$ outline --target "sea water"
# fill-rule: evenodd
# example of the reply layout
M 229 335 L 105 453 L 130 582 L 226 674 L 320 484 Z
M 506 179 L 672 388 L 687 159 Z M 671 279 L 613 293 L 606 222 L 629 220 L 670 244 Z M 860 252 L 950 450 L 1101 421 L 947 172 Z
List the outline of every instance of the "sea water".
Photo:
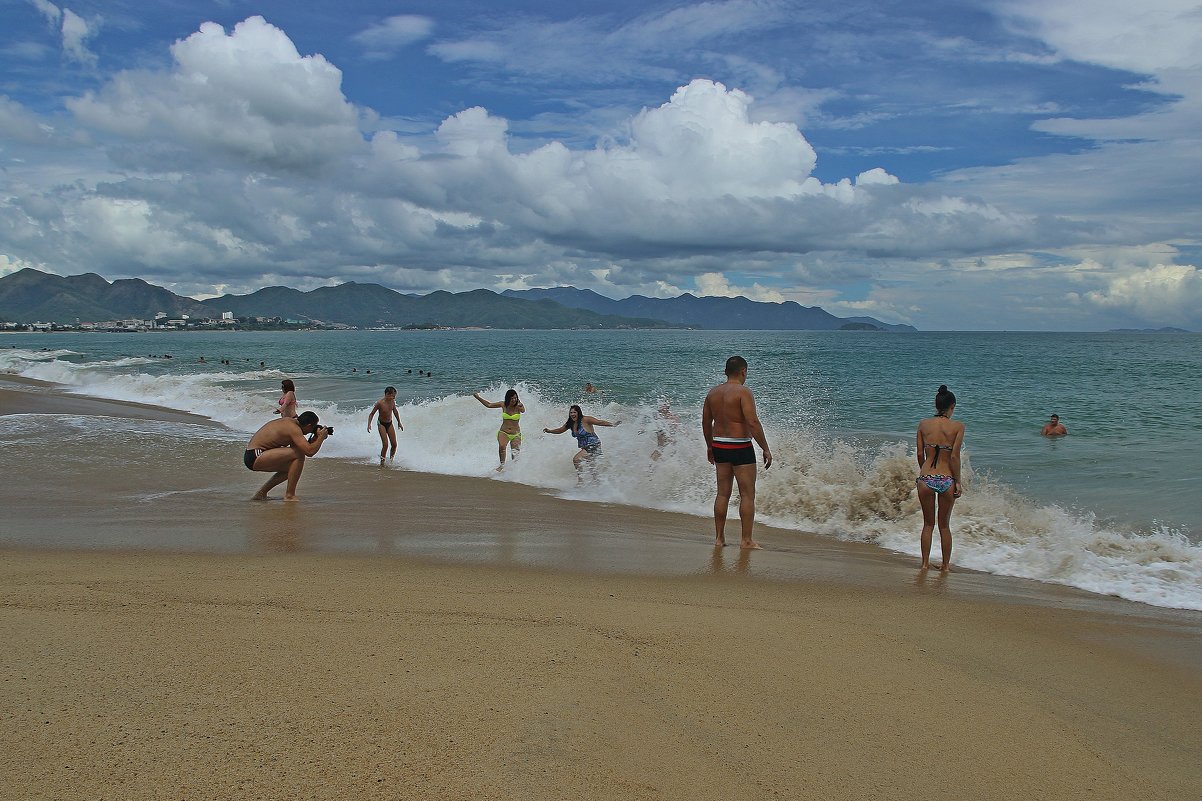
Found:
M 229 427 L 232 451 L 272 415 L 282 377 L 295 380 L 301 410 L 312 409 L 337 429 L 321 456 L 375 465 L 381 443 L 366 427 L 368 412 L 387 384 L 397 387 L 402 423 L 397 468 L 526 483 L 568 496 L 709 516 L 714 484 L 700 432 L 700 405 L 708 388 L 721 380 L 725 357 L 738 352 L 750 362 L 748 378 L 774 455 L 773 468 L 760 474 L 757 515 L 766 523 L 916 554 L 921 517 L 914 489 L 914 429 L 932 411 L 934 392 L 944 382 L 957 394 L 956 418 L 965 422 L 964 467 L 966 490 L 953 515 L 956 563 L 980 570 L 1059 583 L 1163 606 L 1202 609 L 1202 483 L 1196 467 L 1202 432 L 1193 401 L 1202 362 L 1202 335 L 1096 334 L 651 331 L 466 331 L 192 332 L 129 334 L 0 334 L 0 371 L 56 382 L 82 394 L 161 405 L 209 416 Z M 588 481 L 579 487 L 570 460 L 576 449 L 569 436 L 541 433 L 564 424 L 569 403 L 621 426 L 599 429 L 604 451 Z M 507 388 L 516 387 L 525 405 L 521 458 L 496 474 L 498 411 L 481 407 L 471 393 L 499 401 Z M 1040 437 L 1040 428 L 1052 412 L 1059 414 L 1071 433 L 1060 440 Z M 655 416 L 665 401 L 679 421 Z M 600 392 L 583 393 L 587 381 Z

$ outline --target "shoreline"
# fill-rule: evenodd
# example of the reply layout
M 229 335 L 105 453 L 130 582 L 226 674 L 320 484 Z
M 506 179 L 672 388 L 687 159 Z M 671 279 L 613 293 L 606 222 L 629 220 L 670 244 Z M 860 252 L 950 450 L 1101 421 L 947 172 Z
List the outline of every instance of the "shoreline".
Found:
M 61 386 L 50 382 L 0 372 L 0 417 L 15 414 L 53 414 L 118 417 L 169 422 L 181 422 L 205 426 L 226 428 L 208 417 L 161 406 L 130 401 L 119 401 L 65 392 Z
M 300 494 L 309 497 L 309 522 L 290 521 L 288 537 L 263 539 L 254 529 L 275 514 L 240 506 L 267 475 L 227 469 L 228 447 L 221 445 L 200 456 L 185 486 L 175 476 L 150 468 L 139 477 L 135 465 L 107 488 L 172 507 L 148 510 L 156 521 L 173 520 L 178 533 L 171 537 L 104 536 L 122 530 L 119 522 L 92 516 L 93 506 L 105 503 L 105 493 L 60 504 L 58 520 L 39 515 L 37 498 L 27 495 L 8 505 L 15 522 L 25 519 L 27 532 L 19 537 L 0 538 L 0 550 L 28 548 L 70 551 L 122 551 L 145 549 L 178 553 L 261 553 L 306 550 L 324 553 L 375 552 L 455 563 L 513 563 L 585 574 L 678 575 L 729 571 L 772 580 L 895 583 L 943 586 L 946 575 L 917 572 L 917 557 L 870 543 L 849 541 L 756 521 L 757 538 L 769 544 L 767 556 L 756 558 L 732 544 L 731 527 L 738 528 L 737 512 L 728 523 L 728 548 L 712 550 L 712 518 L 705 515 L 563 497 L 546 488 L 479 477 L 412 471 L 336 458 L 320 460 L 307 469 Z M 12 414 L 86 415 L 195 425 L 240 438 L 245 435 L 205 417 L 165 407 L 71 393 L 53 382 L 0 373 L 0 417 Z M 955 592 L 1002 601 L 1143 616 L 1141 609 L 1168 620 L 1202 623 L 1202 612 L 1144 603 L 1066 585 L 955 566 Z M 408 500 L 429 511 L 436 522 L 426 531 L 395 533 L 372 510 L 392 497 L 378 482 L 399 481 Z M 499 509 L 486 533 L 464 543 L 456 538 L 466 520 L 460 509 L 464 498 L 476 509 Z M 211 515 L 210 504 L 234 501 L 233 509 L 249 512 L 224 518 L 237 537 L 215 536 L 210 525 L 193 523 Z M 63 534 L 60 520 L 73 522 L 67 531 L 87 530 L 95 539 Z M 550 523 L 531 525 L 529 508 L 539 508 Z M 561 529 L 568 520 L 577 531 L 563 547 Z M 283 503 L 273 498 L 263 509 L 275 509 Z M 343 529 L 342 537 L 323 534 L 330 529 Z

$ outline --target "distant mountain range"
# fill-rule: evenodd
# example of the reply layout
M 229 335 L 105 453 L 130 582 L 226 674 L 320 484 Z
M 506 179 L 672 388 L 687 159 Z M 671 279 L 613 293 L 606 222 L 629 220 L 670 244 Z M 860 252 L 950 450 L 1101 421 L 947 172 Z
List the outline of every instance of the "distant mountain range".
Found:
M 567 286 L 549 289 L 505 290 L 504 295 L 532 299 L 549 299 L 565 306 L 607 314 L 646 317 L 662 320 L 676 325 L 709 329 L 764 330 L 854 330 L 917 331 L 913 326 L 885 323 L 870 317 L 839 318 L 818 307 L 806 307 L 791 301 L 777 303 L 752 301 L 744 297 L 698 297 L 687 293 L 674 298 L 653 298 L 637 295 L 620 300 L 613 300 L 592 291 Z
M 303 292 L 285 287 L 268 287 L 247 295 L 227 295 L 202 301 L 180 296 L 136 278 L 109 282 L 95 274 L 61 277 L 25 268 L 0 279 L 0 320 L 15 322 L 93 322 L 128 319 L 152 319 L 158 311 L 172 317 L 217 318 L 226 310 L 238 317 L 269 317 L 343 324 L 357 327 L 423 325 L 470 327 L 546 329 L 596 328 L 679 328 L 660 320 L 622 317 L 562 306 L 552 301 L 536 301 L 507 297 L 484 289 L 461 293 L 438 291 L 423 296 L 402 294 L 375 284 L 350 283 Z
M 122 279 L 110 283 L 96 273 L 62 277 L 30 269 L 23 269 L 0 279 L 0 320 L 15 322 L 34 322 L 38 321 L 68 323 L 132 318 L 151 319 L 160 311 L 174 317 L 186 314 L 193 317 L 212 317 L 213 310 L 193 299 L 179 296 L 164 288 L 152 285 L 140 279 Z
M 500 294 L 483 289 L 459 293 L 438 291 L 424 295 L 403 294 L 376 284 L 347 283 L 305 292 L 285 287 L 268 287 L 247 295 L 227 295 L 199 302 L 138 279 L 107 280 L 95 274 L 61 277 L 28 268 L 0 278 L 0 320 L 14 322 L 95 322 L 126 319 L 151 319 L 160 311 L 171 317 L 215 318 L 228 311 L 239 317 L 270 317 L 350 325 L 358 327 L 421 325 L 468 327 L 547 329 L 590 328 L 668 328 L 825 330 L 846 329 L 913 331 L 911 326 L 890 325 L 868 317 L 838 318 L 817 307 L 804 307 L 794 303 L 761 303 L 742 298 L 695 297 L 689 294 L 667 300 L 634 296 L 618 302 L 587 290 L 564 287 L 542 290 L 507 291 Z
M 379 285 L 349 282 L 333 287 L 324 287 L 306 292 L 284 287 L 268 287 L 247 295 L 228 295 L 201 301 L 214 314 L 230 310 L 237 317 L 266 316 L 340 323 L 361 327 L 419 325 L 524 329 L 616 328 L 678 328 L 661 320 L 626 317 L 566 307 L 552 301 L 534 301 L 508 297 L 483 289 L 459 293 L 438 291 L 423 295 L 403 294 Z

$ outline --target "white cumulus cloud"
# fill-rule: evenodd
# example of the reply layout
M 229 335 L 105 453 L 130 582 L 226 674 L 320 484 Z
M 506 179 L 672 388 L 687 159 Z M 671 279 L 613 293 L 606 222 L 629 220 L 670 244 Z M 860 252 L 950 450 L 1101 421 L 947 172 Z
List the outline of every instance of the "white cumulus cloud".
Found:
M 80 122 L 130 140 L 158 140 L 170 147 L 234 157 L 256 165 L 308 171 L 363 147 L 356 110 L 341 93 L 341 72 L 320 55 L 300 56 L 289 37 L 259 16 L 240 22 L 229 34 L 217 23 L 204 23 L 199 31 L 171 46 L 175 67 L 168 73 L 130 71 L 119 73 L 98 92 L 67 102 Z
M 730 297 L 744 296 L 756 301 L 774 302 L 778 303 L 784 302 L 785 298 L 779 290 L 762 286 L 758 283 L 754 283 L 749 287 L 739 287 L 731 285 L 727 277 L 720 273 L 713 272 L 700 274 L 695 280 L 698 295 L 703 296 Z
M 1144 321 L 1163 321 L 1178 325 L 1197 326 L 1202 320 L 1202 271 L 1192 265 L 1159 265 L 1137 270 L 1112 278 L 1105 288 L 1086 293 L 1084 297 L 1089 303 L 1105 308 L 1125 311 Z
M 953 252 L 986 241 L 1009 241 L 1021 237 L 1031 221 L 976 201 L 906 186 L 880 168 L 827 185 L 814 178 L 815 151 L 793 123 L 750 120 L 748 94 L 699 78 L 678 89 L 665 104 L 644 110 L 629 121 L 626 136 L 579 151 L 555 141 L 525 153 L 511 149 L 506 121 L 476 107 L 444 120 L 436 135 L 443 158 L 398 158 L 376 166 L 372 179 L 416 203 L 456 210 L 515 230 L 615 256 L 655 255 L 657 250 L 810 252 L 818 249 L 905 251 L 946 243 Z

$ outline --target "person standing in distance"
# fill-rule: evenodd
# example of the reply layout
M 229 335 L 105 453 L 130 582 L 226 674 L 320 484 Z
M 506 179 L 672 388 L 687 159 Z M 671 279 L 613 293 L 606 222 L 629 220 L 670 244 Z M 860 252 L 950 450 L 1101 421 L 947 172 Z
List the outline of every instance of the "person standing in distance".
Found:
M 756 458 L 752 440 L 762 448 L 765 469 L 771 468 L 772 456 L 756 411 L 753 394 L 745 385 L 748 367 L 746 360 L 739 356 L 730 356 L 725 365 L 726 381 L 710 390 L 703 405 L 702 426 L 707 448 L 707 460 L 716 467 L 717 494 L 714 505 L 716 547 L 725 546 L 725 527 L 730 497 L 734 483 L 738 484 L 740 496 L 741 549 L 760 549 L 753 538 L 756 475 Z

